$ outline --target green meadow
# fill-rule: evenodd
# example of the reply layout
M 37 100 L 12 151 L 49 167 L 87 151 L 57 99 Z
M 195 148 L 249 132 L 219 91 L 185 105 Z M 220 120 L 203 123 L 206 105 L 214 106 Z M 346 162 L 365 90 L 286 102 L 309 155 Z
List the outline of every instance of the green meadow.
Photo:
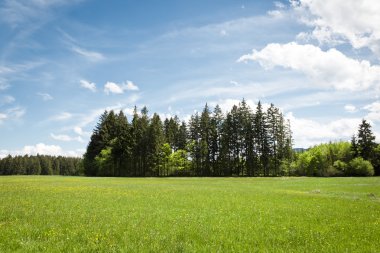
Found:
M 0 252 L 380 252 L 380 178 L 308 178 L 302 177 L 280 178 L 103 178 L 44 176 L 0 176 Z

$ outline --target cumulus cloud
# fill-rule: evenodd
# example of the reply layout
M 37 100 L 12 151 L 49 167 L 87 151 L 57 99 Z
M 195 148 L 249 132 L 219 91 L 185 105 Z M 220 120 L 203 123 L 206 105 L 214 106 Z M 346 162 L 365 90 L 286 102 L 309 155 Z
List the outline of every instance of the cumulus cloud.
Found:
M 121 94 L 125 91 L 122 88 L 122 87 L 115 83 L 111 82 L 107 82 L 104 87 L 104 91 L 106 94 L 113 93 L 117 94 Z
M 33 146 L 25 146 L 23 149 L 23 150 L 25 154 L 34 155 L 40 154 L 51 155 L 58 155 L 62 153 L 62 149 L 60 146 L 52 145 L 47 145 L 43 143 L 39 143 Z
M 292 6 L 301 21 L 309 26 L 313 27 L 313 31 L 309 34 L 321 43 L 334 43 L 347 41 L 355 48 L 360 48 L 367 47 L 380 57 L 380 1 L 366 0 L 332 0 L 326 1 L 304 0 L 291 0 Z
M 358 118 L 344 118 L 331 121 L 327 123 L 322 123 L 315 120 L 308 119 L 304 118 L 298 118 L 294 116 L 292 112 L 286 113 L 286 118 L 290 120 L 291 128 L 293 131 L 293 136 L 295 147 L 300 147 L 307 148 L 311 146 L 332 141 L 345 140 L 349 140 L 353 134 L 355 134 L 360 123 L 362 119 Z
M 104 87 L 104 92 L 107 94 L 113 93 L 116 94 L 123 94 L 125 90 L 130 90 L 135 91 L 139 90 L 138 86 L 136 86 L 133 82 L 129 81 L 125 81 L 127 82 L 119 84 L 112 82 L 107 82 Z
M 35 155 L 39 154 L 42 155 L 63 156 L 80 157 L 84 154 L 85 150 L 82 149 L 72 150 L 67 151 L 62 149 L 60 146 L 56 145 L 50 145 L 42 143 L 39 143 L 35 145 L 27 145 L 22 148 L 23 149 L 17 150 L 0 150 L 0 158 L 3 158 L 8 155 Z
M 356 112 L 357 110 L 357 109 L 354 105 L 348 104 L 344 106 L 344 108 L 347 112 L 352 113 Z
M 42 98 L 42 100 L 47 101 L 54 99 L 53 98 L 50 94 L 46 93 L 38 93 L 36 94 Z
M 96 84 L 92 82 L 90 82 L 86 80 L 80 80 L 80 83 L 81 87 L 91 90 L 92 92 L 96 92 Z
M 72 137 L 68 135 L 60 134 L 56 135 L 52 133 L 51 132 L 51 137 L 55 140 L 67 142 L 76 141 L 83 143 L 84 141 L 80 136 L 74 137 Z
M 285 44 L 279 44 L 275 43 L 269 44 L 260 51 L 254 50 L 252 54 L 244 55 L 238 59 L 239 62 L 250 61 L 257 61 L 263 68 L 270 69 L 277 66 L 301 72 L 314 81 L 314 84 L 323 88 L 334 88 L 338 90 L 348 90 L 352 91 L 368 89 L 372 87 L 379 87 L 380 83 L 380 65 L 371 65 L 367 60 L 358 61 L 345 56 L 345 55 L 335 49 L 331 49 L 327 51 L 323 51 L 318 47 L 309 44 L 305 45 L 301 45 L 294 42 Z

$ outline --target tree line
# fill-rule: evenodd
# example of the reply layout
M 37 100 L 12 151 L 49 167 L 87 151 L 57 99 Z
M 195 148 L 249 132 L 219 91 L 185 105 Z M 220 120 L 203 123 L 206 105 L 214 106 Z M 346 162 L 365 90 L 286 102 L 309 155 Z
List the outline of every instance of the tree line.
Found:
M 380 144 L 375 143 L 375 137 L 371 129 L 370 123 L 363 119 L 359 126 L 358 133 L 352 137 L 351 142 L 339 142 L 316 145 L 305 152 L 296 155 L 288 170 L 287 174 L 291 175 L 306 176 L 367 176 L 380 175 Z
M 123 112 L 105 111 L 101 116 L 93 132 L 83 158 L 39 155 L 33 156 L 8 156 L 0 160 L 0 175 L 76 175 L 99 176 L 365 176 L 380 175 L 380 144 L 376 143 L 369 121 L 362 120 L 356 135 L 352 136 L 351 142 L 340 141 L 317 145 L 301 153 L 297 153 L 292 150 L 292 135 L 289 122 L 285 120 L 283 114 L 272 103 L 265 111 L 260 101 L 253 111 L 243 99 L 238 105 L 233 106 L 230 111 L 223 113 L 218 105 L 211 110 L 207 103 L 202 112 L 191 115 L 188 122 L 182 121 L 176 116 L 162 120 L 155 112 L 150 118 L 146 106 L 138 113 L 136 106 L 130 122 Z
M 289 166 L 292 160 L 292 139 L 290 125 L 279 109 L 272 104 L 265 110 L 260 101 L 253 111 L 244 99 L 237 105 L 234 105 L 230 111 L 224 113 L 217 104 L 213 110 L 206 104 L 201 113 L 196 113 L 191 116 L 188 122 L 182 121 L 176 116 L 162 120 L 156 112 L 150 117 L 145 106 L 139 113 L 136 106 L 130 122 L 123 112 L 105 111 L 101 116 L 93 132 L 85 154 L 83 163 L 85 175 L 92 176 L 278 176 L 283 174 L 284 168 Z
M 14 156 L 8 155 L 8 156 L 0 160 L 0 175 L 69 175 L 74 176 L 83 175 L 83 164 L 81 158 L 70 157 L 41 155 L 31 156 L 26 155 L 24 156 Z

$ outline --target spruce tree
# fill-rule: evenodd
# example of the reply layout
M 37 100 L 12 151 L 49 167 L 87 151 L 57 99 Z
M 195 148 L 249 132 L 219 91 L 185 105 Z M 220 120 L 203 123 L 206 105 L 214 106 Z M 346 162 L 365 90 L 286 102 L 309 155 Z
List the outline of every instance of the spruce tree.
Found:
M 374 148 L 376 147 L 375 138 L 374 134 L 372 132 L 370 123 L 363 119 L 361 125 L 360 123 L 358 133 L 357 140 L 358 152 L 360 156 L 367 160 L 371 161 L 373 158 Z

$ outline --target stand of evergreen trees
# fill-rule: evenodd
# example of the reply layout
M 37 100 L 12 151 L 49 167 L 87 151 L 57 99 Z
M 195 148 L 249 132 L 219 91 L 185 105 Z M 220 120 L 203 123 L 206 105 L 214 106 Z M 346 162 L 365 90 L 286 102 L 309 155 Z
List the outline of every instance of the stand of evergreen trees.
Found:
M 69 175 L 74 176 L 83 175 L 83 164 L 81 158 L 77 158 L 69 157 L 40 155 L 32 156 L 24 155 L 26 156 L 16 156 L 12 157 L 10 155 L 0 160 L 0 175 Z
M 289 121 L 285 120 L 280 110 L 272 104 L 265 111 L 259 101 L 254 112 L 243 99 L 239 104 L 234 106 L 230 111 L 224 114 L 218 105 L 212 110 L 206 104 L 202 112 L 193 114 L 188 122 L 180 121 L 177 116 L 162 121 L 159 115 L 155 113 L 150 118 L 146 106 L 138 113 L 136 106 L 131 120 L 129 121 L 123 112 L 106 111 L 102 114 L 98 123 L 94 130 L 83 161 L 85 174 L 89 176 L 277 176 L 282 175 L 292 160 L 292 139 Z

